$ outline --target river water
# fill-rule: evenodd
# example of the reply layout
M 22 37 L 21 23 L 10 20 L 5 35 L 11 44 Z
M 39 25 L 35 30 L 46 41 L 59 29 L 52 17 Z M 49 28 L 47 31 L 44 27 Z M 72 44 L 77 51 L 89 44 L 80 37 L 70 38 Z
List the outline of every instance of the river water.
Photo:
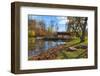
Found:
M 55 40 L 57 41 L 53 40 L 47 40 L 32 38 L 34 39 L 30 39 L 28 45 L 29 45 L 28 49 L 29 47 L 28 52 L 28 56 L 35 56 L 39 55 L 39 54 L 44 52 L 47 51 L 48 51 L 48 49 L 56 47 L 60 45 L 65 44 L 65 41 L 63 40 Z M 30 48 L 31 48 L 31 49 L 30 50 Z

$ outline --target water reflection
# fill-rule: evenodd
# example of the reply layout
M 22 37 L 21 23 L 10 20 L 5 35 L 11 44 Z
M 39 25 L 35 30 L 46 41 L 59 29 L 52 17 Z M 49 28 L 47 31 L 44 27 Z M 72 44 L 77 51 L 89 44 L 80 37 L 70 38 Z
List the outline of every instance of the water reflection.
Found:
M 59 40 L 58 41 L 56 40 L 57 41 L 51 40 L 46 40 L 34 38 L 29 38 L 28 43 L 28 48 L 29 52 L 28 50 L 28 56 L 35 56 L 39 55 L 39 54 L 44 52 L 47 51 L 49 50 L 47 49 L 53 48 L 59 46 L 57 45 L 65 44 L 65 41 Z

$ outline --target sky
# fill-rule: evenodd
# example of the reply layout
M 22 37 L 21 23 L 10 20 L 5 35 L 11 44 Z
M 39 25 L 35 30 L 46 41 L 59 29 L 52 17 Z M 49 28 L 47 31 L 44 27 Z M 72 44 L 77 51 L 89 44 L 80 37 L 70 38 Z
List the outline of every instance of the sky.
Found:
M 44 23 L 45 21 L 45 27 L 47 28 L 51 26 L 51 24 L 55 25 L 53 26 L 53 30 L 55 30 L 58 32 L 65 32 L 67 29 L 67 25 L 66 27 L 67 23 L 67 17 L 61 16 L 54 16 L 40 15 L 28 15 L 28 19 L 31 20 L 41 21 L 41 19 Z M 57 28 L 58 30 L 55 29 Z

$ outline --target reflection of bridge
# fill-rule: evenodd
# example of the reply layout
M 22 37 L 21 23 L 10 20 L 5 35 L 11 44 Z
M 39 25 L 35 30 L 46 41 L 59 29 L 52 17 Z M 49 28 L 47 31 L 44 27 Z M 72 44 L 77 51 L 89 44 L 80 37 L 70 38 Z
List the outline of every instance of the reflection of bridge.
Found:
M 51 38 L 43 38 L 44 40 L 51 41 L 62 40 L 68 40 L 66 38 L 62 38 L 55 37 Z

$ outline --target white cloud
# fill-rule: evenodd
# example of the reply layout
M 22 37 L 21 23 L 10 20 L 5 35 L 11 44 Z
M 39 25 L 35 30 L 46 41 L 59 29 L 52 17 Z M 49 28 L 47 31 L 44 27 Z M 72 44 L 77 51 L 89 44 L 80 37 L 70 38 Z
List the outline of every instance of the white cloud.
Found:
M 66 20 L 68 18 L 66 17 L 57 17 L 58 20 Z
M 66 24 L 67 20 L 67 17 L 57 17 L 58 21 L 59 21 L 58 24 Z
M 67 20 L 62 20 L 58 22 L 60 23 L 58 24 L 66 24 Z

